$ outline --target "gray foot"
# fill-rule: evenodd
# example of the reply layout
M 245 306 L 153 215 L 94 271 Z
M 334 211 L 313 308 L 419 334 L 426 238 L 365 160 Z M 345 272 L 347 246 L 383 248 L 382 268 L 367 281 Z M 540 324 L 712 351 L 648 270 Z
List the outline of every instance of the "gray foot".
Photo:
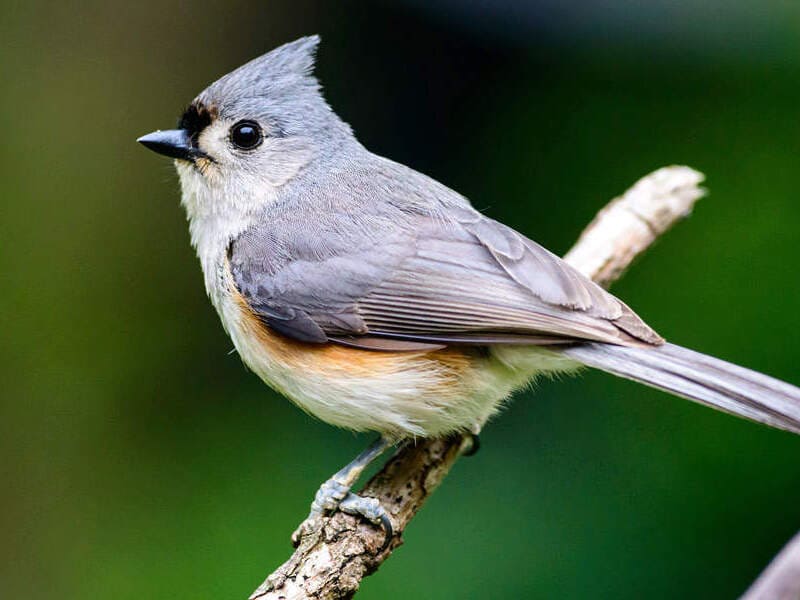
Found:
M 310 528 L 311 523 L 324 514 L 329 514 L 339 510 L 348 514 L 361 517 L 384 530 L 385 538 L 381 551 L 387 547 L 393 536 L 393 527 L 388 514 L 376 498 L 363 497 L 349 491 L 349 486 L 335 479 L 331 478 L 322 485 L 316 494 L 309 515 L 292 536 L 292 542 L 296 547 L 299 543 L 300 539 Z
M 334 477 L 324 482 L 317 492 L 311 505 L 311 509 L 308 518 L 312 518 L 320 515 L 326 512 L 331 512 L 335 511 L 350 492 L 350 485 L 344 482 L 338 480 Z
M 353 461 L 335 475 L 322 484 L 315 496 L 309 515 L 293 534 L 292 539 L 293 544 L 297 546 L 303 534 L 311 529 L 311 524 L 320 516 L 340 510 L 348 514 L 362 517 L 375 525 L 383 527 L 385 534 L 385 539 L 381 551 L 387 547 L 393 536 L 393 529 L 391 521 L 387 513 L 377 499 L 362 497 L 350 492 L 351 487 L 367 465 L 391 445 L 387 440 L 379 439 Z
M 359 496 L 353 493 L 349 493 L 339 505 L 339 509 L 343 512 L 353 515 L 360 516 L 377 526 L 381 526 L 384 530 L 385 538 L 381 551 L 387 547 L 393 536 L 393 527 L 390 519 L 386 511 L 377 499 L 373 498 Z

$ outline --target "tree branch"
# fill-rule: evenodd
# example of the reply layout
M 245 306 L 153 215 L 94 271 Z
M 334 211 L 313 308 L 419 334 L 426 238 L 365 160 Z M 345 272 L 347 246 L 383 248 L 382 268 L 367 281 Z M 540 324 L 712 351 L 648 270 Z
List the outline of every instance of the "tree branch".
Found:
M 797 600 L 800 596 L 800 534 L 797 534 L 781 551 L 768 566 L 742 597 L 741 600 Z
M 402 534 L 407 525 L 448 473 L 469 441 L 462 436 L 454 436 L 447 439 L 422 440 L 398 451 L 359 493 L 364 496 L 378 498 L 393 520 L 395 533 L 387 548 L 383 550 L 384 532 L 359 519 L 340 512 L 316 520 L 303 537 L 293 555 L 269 577 L 251 596 L 251 600 L 293 600 L 350 598 L 356 593 L 362 579 L 375 571 L 402 542 Z M 705 192 L 699 187 L 704 175 L 687 167 L 674 166 L 660 169 L 640 180 L 622 196 L 609 203 L 588 226 L 564 259 L 574 267 L 603 286 L 608 286 L 621 276 L 635 258 L 643 252 L 662 234 L 679 220 L 689 214 L 695 202 Z

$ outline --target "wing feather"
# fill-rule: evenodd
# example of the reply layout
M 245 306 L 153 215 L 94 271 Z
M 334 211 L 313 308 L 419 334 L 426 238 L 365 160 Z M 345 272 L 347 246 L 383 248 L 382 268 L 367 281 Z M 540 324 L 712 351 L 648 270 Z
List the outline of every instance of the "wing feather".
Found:
M 444 345 L 512 343 L 543 344 L 598 341 L 627 345 L 658 344 L 663 340 L 623 303 L 573 269 L 562 260 L 509 227 L 485 217 L 462 202 L 428 213 L 403 207 L 386 215 L 391 205 L 383 205 L 381 215 L 370 214 L 371 205 L 365 203 L 349 213 L 344 209 L 313 215 L 319 222 L 320 237 L 314 237 L 306 215 L 296 208 L 278 209 L 232 243 L 229 254 L 230 266 L 237 287 L 253 309 L 270 326 L 285 335 L 307 342 L 320 343 L 329 341 L 379 350 L 417 350 Z

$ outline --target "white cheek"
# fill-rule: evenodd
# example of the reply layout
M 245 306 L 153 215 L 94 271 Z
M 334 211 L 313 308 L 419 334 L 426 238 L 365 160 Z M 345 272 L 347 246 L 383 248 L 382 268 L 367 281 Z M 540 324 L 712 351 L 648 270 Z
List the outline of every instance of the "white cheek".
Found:
M 226 165 L 230 160 L 230 150 L 228 142 L 228 126 L 221 123 L 216 123 L 202 132 L 198 139 L 198 144 L 201 150 L 213 157 L 217 161 Z
M 313 156 L 310 144 L 300 139 L 268 138 L 249 154 L 234 152 L 229 146 L 226 129 L 214 124 L 200 136 L 198 146 L 214 160 L 204 163 L 200 161 L 195 165 L 180 161 L 175 162 L 182 189 L 182 202 L 189 218 L 191 239 L 202 264 L 207 291 L 219 309 L 219 299 L 225 294 L 218 281 L 218 272 L 229 243 L 255 222 L 263 213 L 264 209 L 276 201 L 286 183 L 298 175 Z
M 203 213 L 205 204 L 209 201 L 208 187 L 204 178 L 192 165 L 180 160 L 176 160 L 175 164 L 182 190 L 182 196 L 181 201 L 187 212 L 187 215 L 190 219 Z

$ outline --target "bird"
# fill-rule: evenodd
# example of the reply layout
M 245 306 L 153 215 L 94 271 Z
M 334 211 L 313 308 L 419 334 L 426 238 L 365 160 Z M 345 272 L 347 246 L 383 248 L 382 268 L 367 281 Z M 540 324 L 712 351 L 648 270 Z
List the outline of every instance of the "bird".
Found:
M 386 450 L 405 441 L 461 433 L 475 436 L 513 393 L 543 374 L 575 373 L 587 365 L 756 422 L 800 434 L 800 388 L 666 341 L 625 304 L 528 237 L 476 210 L 465 197 L 428 176 L 367 150 L 328 104 L 313 70 L 320 38 L 315 35 L 288 42 L 214 81 L 187 106 L 176 129 L 155 131 L 138 139 L 146 148 L 174 159 L 193 246 L 201 263 L 206 291 L 241 359 L 261 379 L 305 411 L 334 426 L 380 434 L 367 449 L 320 486 L 311 505 L 309 519 L 338 510 L 363 517 L 392 535 L 391 518 L 376 499 L 359 496 L 350 490 L 366 467 Z

